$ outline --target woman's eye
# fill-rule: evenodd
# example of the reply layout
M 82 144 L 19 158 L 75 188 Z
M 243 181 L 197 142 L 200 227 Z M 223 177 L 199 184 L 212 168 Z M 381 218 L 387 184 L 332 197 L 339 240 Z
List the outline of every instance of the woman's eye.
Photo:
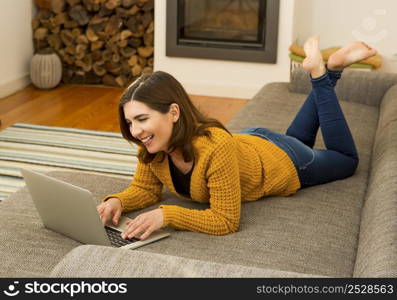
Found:
M 142 119 L 138 119 L 139 122 L 142 122 L 148 119 L 146 118 Z

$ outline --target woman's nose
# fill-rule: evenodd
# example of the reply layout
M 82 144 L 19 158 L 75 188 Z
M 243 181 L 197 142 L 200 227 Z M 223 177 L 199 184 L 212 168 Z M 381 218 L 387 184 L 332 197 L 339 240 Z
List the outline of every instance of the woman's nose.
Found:
M 139 137 L 142 132 L 142 130 L 140 126 L 137 126 L 137 124 L 132 123 L 130 129 L 131 135 L 135 138 L 139 139 Z

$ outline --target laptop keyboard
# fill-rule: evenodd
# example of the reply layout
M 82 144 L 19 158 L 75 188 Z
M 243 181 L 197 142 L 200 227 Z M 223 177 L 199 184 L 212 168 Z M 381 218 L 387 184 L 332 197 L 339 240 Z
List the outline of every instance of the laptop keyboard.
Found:
M 135 238 L 127 239 L 123 239 L 120 232 L 110 227 L 105 226 L 105 229 L 108 237 L 111 243 L 114 247 L 119 247 L 127 245 L 133 243 L 137 241 L 140 241 L 140 239 Z

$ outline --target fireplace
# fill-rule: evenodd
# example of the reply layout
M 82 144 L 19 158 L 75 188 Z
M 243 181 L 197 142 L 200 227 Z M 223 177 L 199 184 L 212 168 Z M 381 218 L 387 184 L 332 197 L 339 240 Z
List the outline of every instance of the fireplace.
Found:
M 277 55 L 278 22 L 279 8 L 279 0 L 167 0 L 166 55 L 174 57 L 186 57 L 255 62 L 276 63 Z

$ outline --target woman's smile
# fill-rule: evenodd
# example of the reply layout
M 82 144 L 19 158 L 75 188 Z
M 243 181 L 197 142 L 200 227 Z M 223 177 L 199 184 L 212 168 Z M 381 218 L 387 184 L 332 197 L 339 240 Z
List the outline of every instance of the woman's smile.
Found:
M 143 139 L 141 139 L 142 142 L 146 147 L 150 145 L 152 142 L 154 135 L 151 135 Z

